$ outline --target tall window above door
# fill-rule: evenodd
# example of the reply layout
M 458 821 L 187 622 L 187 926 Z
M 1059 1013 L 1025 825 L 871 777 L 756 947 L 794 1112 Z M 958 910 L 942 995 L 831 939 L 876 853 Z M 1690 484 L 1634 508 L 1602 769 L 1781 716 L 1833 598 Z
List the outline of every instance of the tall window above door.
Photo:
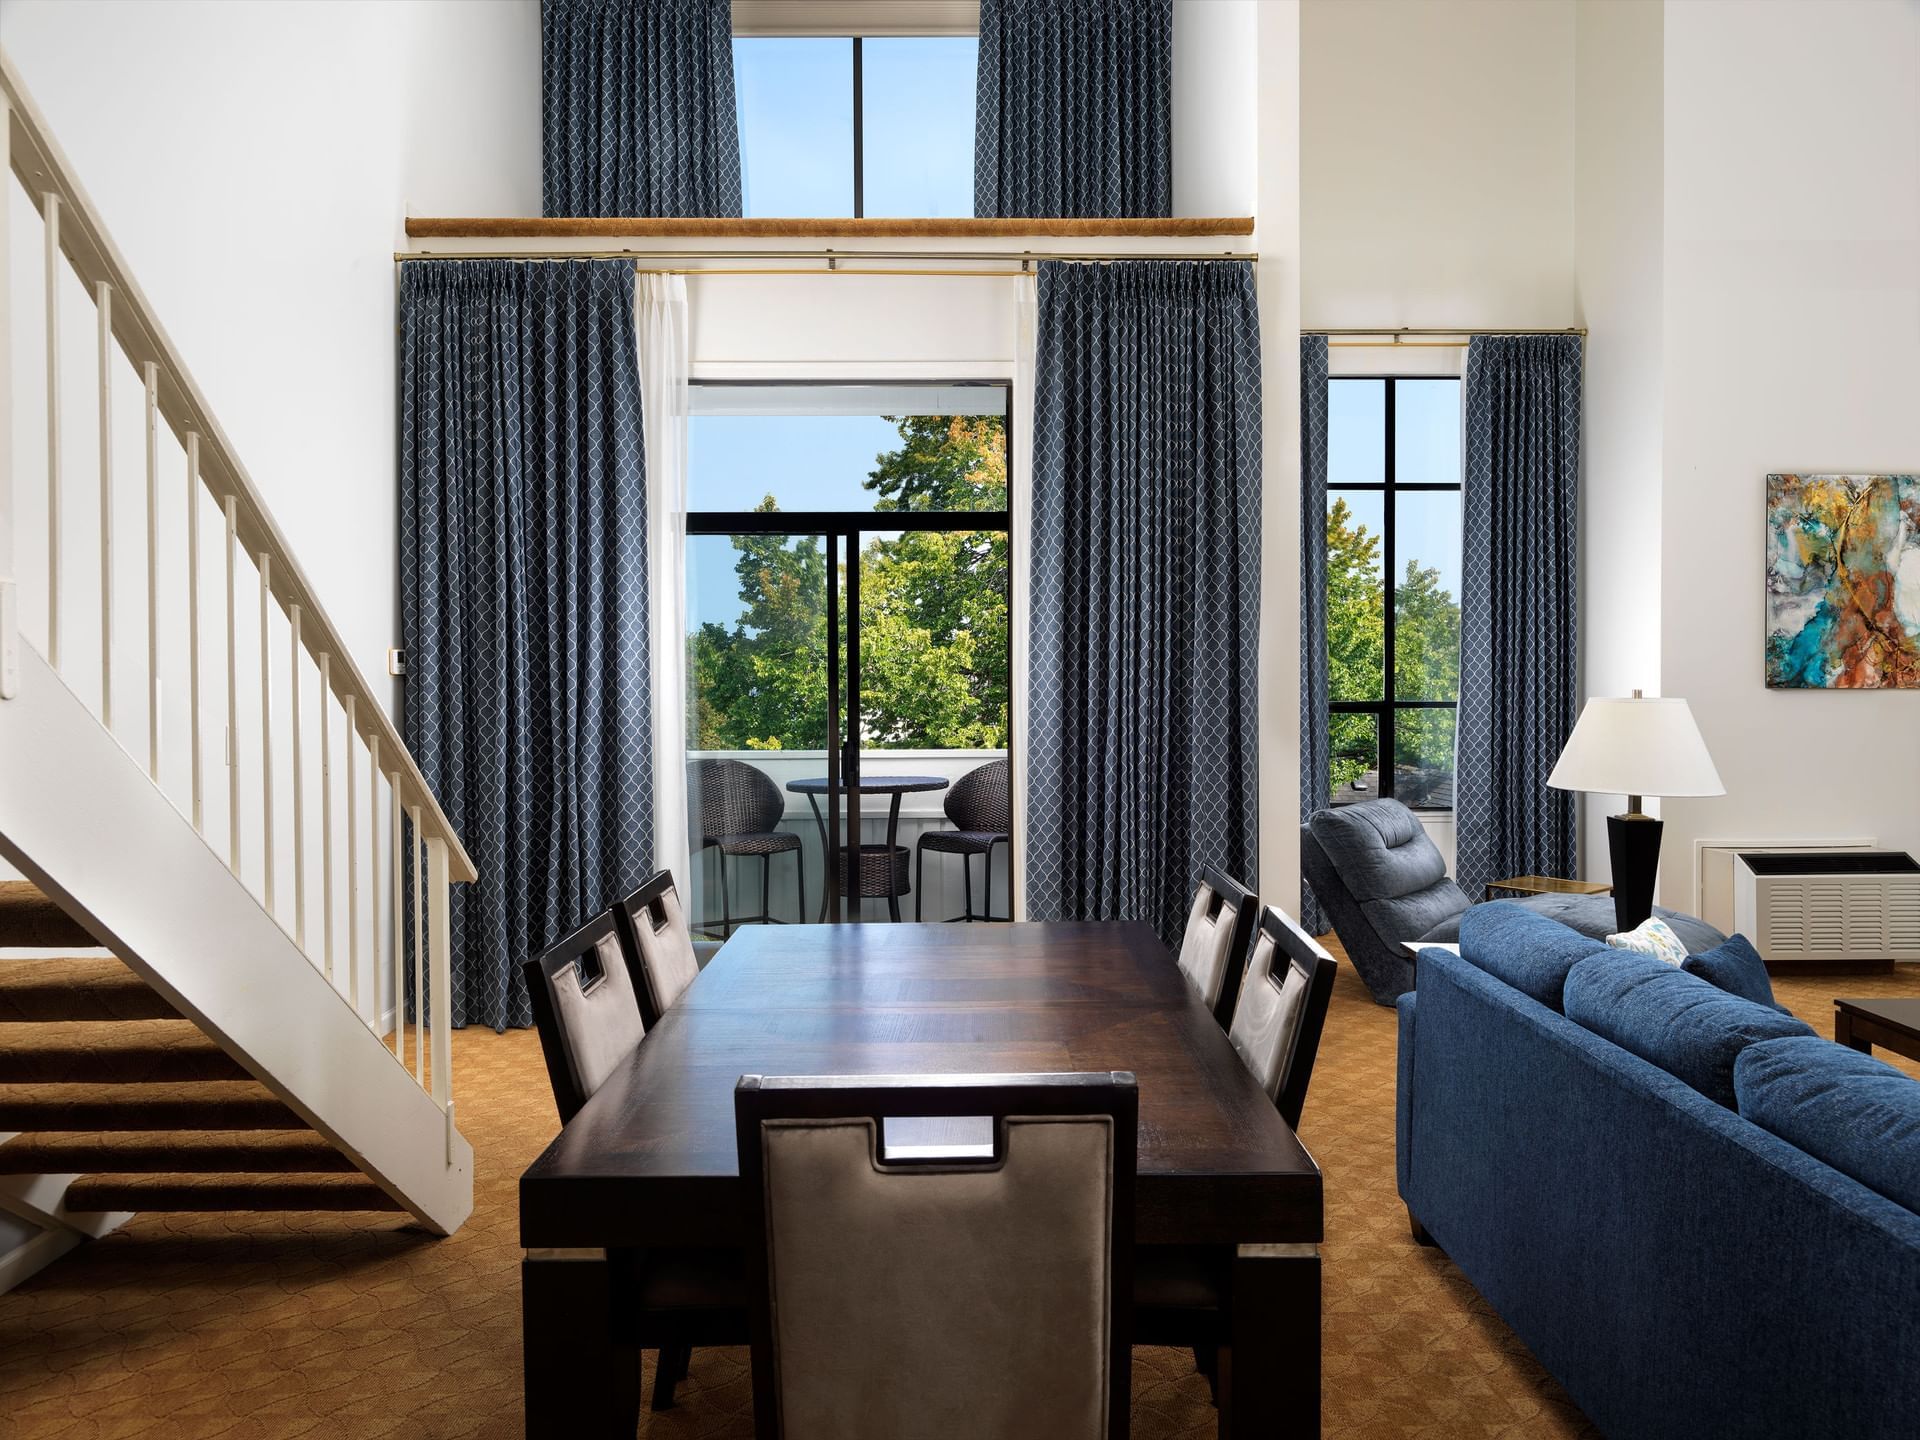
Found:
M 1459 688 L 1461 533 L 1461 382 L 1454 378 L 1387 377 L 1329 380 L 1327 629 L 1329 660 L 1330 803 L 1337 806 L 1385 795 L 1420 811 L 1453 809 L 1455 715 Z
M 743 209 L 747 217 L 887 217 L 956 218 L 972 216 L 977 36 L 739 36 L 732 41 L 743 175 Z

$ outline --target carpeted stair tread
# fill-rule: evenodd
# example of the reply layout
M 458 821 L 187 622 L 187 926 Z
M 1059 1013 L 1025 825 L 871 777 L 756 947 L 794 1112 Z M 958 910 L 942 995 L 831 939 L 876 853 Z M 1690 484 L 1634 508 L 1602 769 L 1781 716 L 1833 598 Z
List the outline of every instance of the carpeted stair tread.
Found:
M 223 1131 L 292 1130 L 304 1128 L 300 1118 L 260 1082 L 251 1080 L 129 1085 L 68 1083 L 33 1085 L 0 1085 L 0 1131 Z
M 250 1078 L 244 1069 L 188 1020 L 146 1020 L 142 1021 L 0 1024 L 0 1084 L 83 1082 L 126 1083 Z
M 206 1132 L 116 1131 L 112 1132 L 63 1132 L 22 1134 L 0 1146 L 0 1174 L 163 1173 L 258 1173 L 262 1174 L 353 1173 L 353 1163 L 313 1131 L 224 1131 Z
M 0 961 L 0 1023 L 80 1021 L 124 1021 L 180 1018 L 177 1010 L 120 960 L 110 956 Z
M 65 1207 L 72 1211 L 399 1211 L 402 1207 L 375 1184 L 358 1174 L 293 1174 L 270 1176 L 231 1173 L 150 1175 L 103 1173 L 78 1176 L 65 1192 Z
M 75 921 L 56 903 L 27 881 L 0 881 L 0 946 L 47 948 L 90 947 L 99 943 L 86 929 Z

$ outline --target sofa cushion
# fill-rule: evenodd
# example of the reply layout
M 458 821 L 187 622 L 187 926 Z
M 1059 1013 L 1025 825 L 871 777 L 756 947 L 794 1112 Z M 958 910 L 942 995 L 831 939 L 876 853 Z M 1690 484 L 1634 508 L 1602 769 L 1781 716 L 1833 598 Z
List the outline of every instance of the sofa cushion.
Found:
M 1605 950 L 1575 965 L 1566 978 L 1564 996 L 1566 1018 L 1655 1065 L 1726 1108 L 1736 1108 L 1733 1067 L 1741 1051 L 1755 1042 L 1787 1036 L 1812 1036 L 1811 1028 L 1791 1016 L 1725 992 L 1658 959 L 1631 951 Z
M 1390 899 L 1424 890 L 1447 877 L 1445 861 L 1414 814 L 1396 800 L 1376 800 L 1314 813 L 1308 822 L 1312 833 L 1356 901 Z
M 1557 922 L 1538 915 L 1514 902 L 1495 901 L 1471 907 L 1460 919 L 1458 934 L 1461 955 L 1470 963 L 1555 1010 L 1562 1009 L 1562 991 L 1568 975 L 1576 965 L 1594 955 L 1608 953 L 1603 942 L 1582 935 Z
M 1680 968 L 1726 992 L 1777 1009 L 1784 1009 L 1776 1001 L 1762 957 L 1744 936 L 1735 934 L 1724 944 L 1706 953 L 1688 956 Z
M 1609 895 L 1539 895 L 1506 901 L 1546 918 L 1552 919 L 1586 936 L 1601 939 L 1618 929 L 1613 898 Z M 1656 906 L 1654 912 L 1678 935 L 1689 952 L 1700 953 L 1723 944 L 1727 937 L 1697 917 Z M 1450 921 L 1419 937 L 1433 943 L 1455 943 L 1459 938 L 1457 925 Z
M 1908 1209 L 1920 1213 L 1920 1083 L 1880 1060 L 1815 1036 L 1768 1040 L 1746 1047 L 1735 1062 L 1734 1083 L 1741 1116 Z

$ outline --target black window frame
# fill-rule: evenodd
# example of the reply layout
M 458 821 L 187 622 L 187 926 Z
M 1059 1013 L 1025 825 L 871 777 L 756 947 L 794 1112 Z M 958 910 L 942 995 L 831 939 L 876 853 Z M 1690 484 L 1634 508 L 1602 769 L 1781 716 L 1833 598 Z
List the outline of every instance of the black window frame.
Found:
M 1383 375 L 1345 375 L 1328 377 L 1330 401 L 1332 385 L 1355 382 L 1383 382 L 1383 479 L 1379 482 L 1334 482 L 1330 475 L 1327 490 L 1329 511 L 1334 497 L 1344 493 L 1377 493 L 1383 496 L 1381 547 L 1384 634 L 1381 699 L 1369 701 L 1329 701 L 1329 715 L 1362 714 L 1376 717 L 1376 787 L 1373 798 L 1395 798 L 1397 741 L 1396 712 L 1404 710 L 1457 710 L 1459 700 L 1403 700 L 1396 698 L 1396 595 L 1398 576 L 1396 497 L 1402 493 L 1439 492 L 1463 493 L 1463 479 L 1452 482 L 1400 482 L 1396 475 L 1397 386 L 1400 381 L 1452 380 L 1460 385 L 1460 376 L 1396 373 Z M 1454 807 L 1409 806 L 1422 813 L 1451 814 Z M 1336 803 L 1329 777 L 1328 805 Z M 1464 435 L 1461 452 L 1464 464 Z
M 1008 718 L 1006 752 L 1010 777 L 1015 763 L 1014 717 L 1018 711 L 1013 639 L 1019 634 L 1013 581 L 1019 570 L 1014 529 L 1014 384 L 1012 379 L 891 379 L 723 379 L 691 381 L 693 387 L 762 389 L 872 386 L 999 389 L 1004 392 L 1003 431 L 1006 455 L 1007 505 L 997 510 L 887 511 L 878 510 L 726 511 L 694 509 L 690 492 L 684 538 L 754 534 L 818 538 L 824 541 L 828 580 L 826 602 L 828 653 L 827 715 L 828 829 L 833 835 L 859 834 L 863 812 L 858 784 L 861 762 L 859 629 L 861 549 L 865 535 L 878 532 L 998 530 L 1007 536 Z M 841 923 L 843 906 L 839 873 L 840 849 L 836 844 L 825 856 L 829 922 Z M 843 655 L 839 643 L 839 610 L 843 603 L 848 611 L 848 643 Z M 1015 914 L 1015 870 L 1010 861 L 1008 875 L 1008 915 Z M 845 589 L 835 583 L 842 558 L 847 561 Z M 849 782 L 844 794 L 846 828 L 842 830 L 842 776 Z M 1009 855 L 1018 841 L 1010 822 Z

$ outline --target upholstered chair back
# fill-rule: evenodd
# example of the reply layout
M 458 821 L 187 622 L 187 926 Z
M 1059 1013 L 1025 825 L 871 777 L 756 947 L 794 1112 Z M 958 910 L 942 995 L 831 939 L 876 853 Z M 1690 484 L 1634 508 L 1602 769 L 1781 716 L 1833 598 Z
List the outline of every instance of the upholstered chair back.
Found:
M 562 1123 L 568 1122 L 638 1045 L 647 1031 L 612 913 L 601 915 L 523 966 L 536 1023 Z
M 694 823 L 693 849 L 701 849 L 727 837 L 763 834 L 775 830 L 784 814 L 784 803 L 778 786 L 761 769 L 738 760 L 709 758 L 694 761 L 688 766 L 689 806 Z
M 650 1027 L 674 1004 L 698 975 L 699 968 L 690 932 L 671 873 L 663 869 L 614 907 L 616 919 L 633 964 L 635 985 L 644 1018 Z
M 1010 769 L 1008 761 L 1001 759 L 985 763 L 968 772 L 952 785 L 944 801 L 944 813 L 958 831 L 981 833 L 1008 833 L 1010 829 Z
M 1263 912 L 1229 1032 L 1230 1041 L 1291 1126 L 1297 1127 L 1325 1021 L 1337 964 L 1332 957 L 1287 916 L 1269 906 Z
M 743 1077 L 735 1094 L 740 1171 L 750 1214 L 748 1257 L 757 1435 L 782 1440 L 896 1440 L 900 1437 L 1045 1437 L 1049 1440 L 1093 1440 L 1126 1435 L 1130 1385 L 1132 1206 L 1138 1104 L 1131 1074 L 941 1077 L 927 1084 L 870 1077 Z M 917 1162 L 889 1158 L 886 1117 L 963 1114 L 991 1115 L 995 1137 L 990 1158 Z
M 1203 871 L 1189 914 L 1176 962 L 1197 998 L 1217 1015 L 1224 1027 L 1234 1011 L 1247 944 L 1257 913 L 1257 897 L 1237 882 L 1211 867 Z

